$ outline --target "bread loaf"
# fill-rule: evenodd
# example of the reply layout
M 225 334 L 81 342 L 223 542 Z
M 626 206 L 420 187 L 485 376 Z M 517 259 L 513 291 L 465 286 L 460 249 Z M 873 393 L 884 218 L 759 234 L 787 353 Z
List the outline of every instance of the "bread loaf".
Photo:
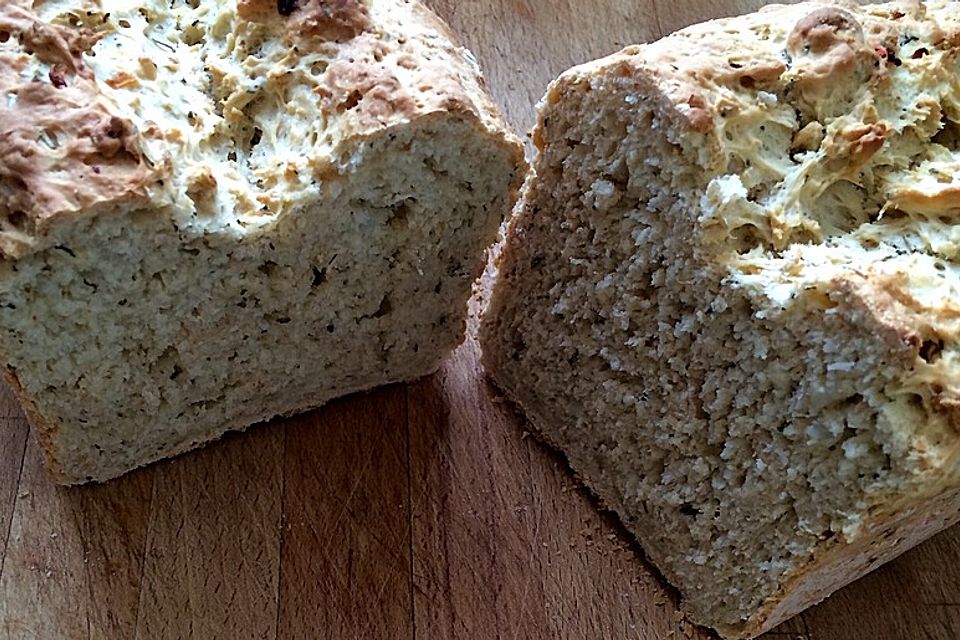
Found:
M 573 469 L 639 540 L 649 557 L 679 590 L 688 616 L 732 639 L 757 636 L 960 518 L 960 177 L 960 3 L 931 0 L 870 6 L 817 2 L 769 8 L 754 15 L 707 23 L 567 72 L 551 86 L 542 103 L 534 140 L 540 152 L 499 262 L 499 278 L 481 330 L 484 364 L 494 382 L 522 408 L 541 437 L 565 453 Z
M 334 397 L 429 374 L 462 338 L 467 298 L 501 222 L 512 207 L 523 171 L 522 144 L 511 135 L 485 92 L 474 57 L 454 44 L 444 25 L 418 2 L 387 0 L 4 0 L 0 13 L 0 357 L 34 427 L 54 479 L 64 484 L 108 479 L 141 465 L 191 449 L 233 429 L 321 405 Z

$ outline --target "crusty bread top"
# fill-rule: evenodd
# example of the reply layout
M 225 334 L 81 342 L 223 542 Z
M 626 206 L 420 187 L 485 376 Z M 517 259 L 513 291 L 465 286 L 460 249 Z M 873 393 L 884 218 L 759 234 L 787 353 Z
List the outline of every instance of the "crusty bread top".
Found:
M 865 400 L 882 410 L 901 432 L 925 491 L 954 482 L 960 471 L 960 290 L 960 143 L 960 4 L 945 0 L 909 1 L 869 6 L 821 1 L 770 7 L 758 13 L 696 25 L 654 43 L 639 46 L 571 70 L 550 87 L 542 111 L 547 114 L 570 91 L 613 82 L 634 92 L 627 100 L 654 108 L 652 127 L 681 148 L 702 188 L 684 195 L 696 219 L 695 251 L 708 263 L 724 271 L 724 283 L 749 295 L 758 318 L 775 318 L 815 307 L 873 329 L 902 371 L 900 382 Z M 542 148 L 549 122 L 542 119 L 534 140 Z M 837 371 L 852 370 L 854 363 L 828 363 Z M 823 389 L 823 403 L 838 400 Z
M 756 110 L 776 106 L 762 101 L 763 93 L 778 94 L 804 119 L 824 121 L 854 111 L 857 104 L 903 82 L 931 90 L 950 82 L 949 64 L 955 57 L 954 49 L 960 44 L 960 5 L 949 0 L 907 0 L 863 7 L 852 1 L 817 1 L 788 5 L 770 5 L 755 13 L 692 25 L 656 42 L 627 48 L 618 54 L 571 69 L 568 75 L 589 75 L 618 61 L 629 61 L 632 66 L 640 66 L 656 81 L 658 89 L 668 97 L 694 131 L 722 134 L 730 119 L 757 118 Z M 742 141 L 716 138 L 710 160 L 720 164 L 733 149 L 722 149 L 731 143 L 736 147 Z M 861 151 L 867 153 L 882 141 L 865 132 L 849 142 L 856 144 L 866 137 Z M 811 131 L 801 143 L 810 144 Z
M 92 32 L 41 22 L 22 2 L 11 2 L 0 7 L 0 87 L 5 102 L 0 107 L 0 255 L 17 256 L 32 245 L 31 230 L 43 226 L 61 213 L 94 206 L 102 202 L 145 196 L 154 171 L 145 164 L 138 137 L 130 121 L 113 115 L 98 87 L 91 69 L 83 62 L 83 55 L 96 41 Z
M 390 0 L 96 0 L 7 0 L 0 9 L 0 151 L 0 259 L 13 260 L 50 245 L 54 224 L 101 212 L 167 206 L 181 229 L 246 234 L 262 227 L 349 172 L 353 161 L 349 147 L 386 129 L 436 112 L 455 112 L 473 120 L 513 148 L 519 165 L 522 151 L 484 91 L 479 69 L 469 52 L 452 44 L 444 24 L 418 2 Z

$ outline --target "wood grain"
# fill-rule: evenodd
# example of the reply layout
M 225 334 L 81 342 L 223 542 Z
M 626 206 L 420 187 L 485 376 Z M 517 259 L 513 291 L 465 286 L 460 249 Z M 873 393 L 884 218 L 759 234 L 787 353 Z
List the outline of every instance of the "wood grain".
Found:
M 406 407 L 406 388 L 395 386 L 353 399 L 333 403 L 324 411 L 294 419 L 288 426 L 283 498 L 283 562 L 279 592 L 280 610 L 279 636 L 283 638 L 412 638 L 412 614 L 410 564 L 410 514 Z
M 49 484 L 18 407 L 7 389 L 0 386 L 0 639 L 95 639 L 450 639 L 628 639 L 710 638 L 707 632 L 684 625 L 677 617 L 675 597 L 617 523 L 580 489 L 562 458 L 526 436 L 523 423 L 483 381 L 476 342 L 471 339 L 430 379 L 336 402 L 320 411 L 228 437 L 215 446 L 135 473 L 107 485 L 66 490 Z M 435 0 L 431 3 L 479 56 L 493 91 L 517 129 L 525 132 L 535 120 L 532 108 L 550 80 L 565 68 L 698 20 L 754 9 L 761 3 L 753 0 L 598 0 Z M 960 558 L 960 529 L 950 530 L 777 629 L 769 639 L 836 640 L 922 638 L 952 640 L 960 636 Z
M 414 583 L 417 596 L 417 628 L 430 637 L 464 637 L 473 629 L 488 629 L 492 637 L 519 638 L 535 637 L 548 623 L 542 576 L 529 568 L 542 565 L 545 552 L 536 545 L 537 517 L 529 468 L 529 444 L 504 429 L 504 408 L 495 406 L 478 371 L 476 345 L 472 343 L 458 353 L 437 377 L 415 386 L 411 393 L 411 422 L 413 471 L 413 497 L 415 508 Z M 497 423 L 493 428 L 475 429 L 469 425 L 478 410 Z M 442 607 L 431 606 L 431 602 L 442 602 Z
M 567 68 L 616 51 L 631 43 L 656 38 L 659 33 L 656 22 L 650 18 L 655 12 L 653 0 L 623 0 L 586 3 L 580 0 L 427 0 L 428 4 L 450 24 L 481 61 L 492 93 L 518 132 L 529 132 L 535 121 L 533 107 L 542 97 L 549 82 Z M 695 4 L 687 0 L 675 4 Z
M 28 427 L 8 387 L 0 386 L 0 576 L 2 576 L 11 524 L 21 476 L 28 433 Z
M 80 638 L 89 636 L 90 618 L 86 584 L 85 554 L 75 511 L 71 507 L 70 494 L 48 483 L 38 449 L 33 441 L 29 442 L 25 456 L 7 544 L 7 551 L 0 580 L 0 630 L 11 638 Z
M 149 498 L 150 512 L 135 637 L 139 639 L 276 638 L 280 560 L 282 490 L 285 434 L 283 429 L 257 428 L 242 436 L 232 435 L 216 445 L 140 472 L 153 474 L 153 493 Z
M 150 472 L 138 472 L 116 482 L 80 491 L 63 492 L 73 516 L 84 553 L 85 579 L 89 638 L 105 639 L 134 637 L 136 632 L 148 530 L 155 474 Z

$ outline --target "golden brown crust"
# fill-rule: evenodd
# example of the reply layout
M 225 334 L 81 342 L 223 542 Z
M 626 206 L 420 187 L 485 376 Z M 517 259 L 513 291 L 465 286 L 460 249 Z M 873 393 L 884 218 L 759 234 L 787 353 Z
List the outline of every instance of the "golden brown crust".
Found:
M 51 477 L 55 482 L 63 484 L 71 482 L 56 454 L 55 440 L 58 434 L 58 427 L 49 422 L 45 416 L 38 409 L 32 398 L 23 388 L 20 382 L 15 369 L 8 366 L 3 369 L 3 378 L 13 391 L 29 421 L 32 432 L 44 456 L 46 466 Z
M 874 71 L 885 68 L 876 64 L 879 56 L 876 50 L 868 45 L 862 25 L 851 13 L 839 7 L 828 6 L 814 10 L 799 20 L 787 39 L 787 52 L 793 59 L 794 91 L 800 104 L 804 105 L 810 113 L 817 113 L 819 104 L 827 98 L 829 93 L 839 88 L 856 90 L 859 84 L 869 80 Z M 887 40 L 887 36 L 878 37 L 874 33 L 873 40 L 878 43 Z
M 112 113 L 102 100 L 93 75 L 81 57 L 97 39 L 91 33 L 47 24 L 19 3 L 0 7 L 0 32 L 8 34 L 6 43 L 0 44 L 0 93 L 7 97 L 0 104 L 0 257 L 18 257 L 30 249 L 33 237 L 43 233 L 52 221 L 64 214 L 73 214 L 111 204 L 145 197 L 149 183 L 158 175 L 146 164 L 133 123 Z M 49 68 L 45 77 L 29 77 L 35 60 L 43 65 L 39 69 Z
M 370 19 L 368 1 L 360 0 L 237 0 L 237 13 L 242 19 L 260 22 L 275 21 L 281 20 L 287 23 L 285 27 L 308 42 L 331 41 L 343 43 L 370 29 L 373 25 Z
M 370 29 L 371 23 L 367 3 L 356 0 L 304 0 L 302 6 L 296 6 L 293 12 L 292 24 L 297 33 L 306 38 L 317 38 L 342 42 L 353 38 Z
M 846 275 L 833 282 L 829 296 L 838 305 L 837 309 L 854 326 L 870 326 L 875 336 L 883 342 L 888 353 L 896 356 L 902 366 L 909 367 L 915 359 L 923 339 L 923 334 L 930 331 L 929 325 L 925 327 L 917 313 L 898 296 L 898 291 L 888 282 L 873 281 L 858 275 Z
M 343 117 L 343 130 L 350 134 L 375 131 L 417 113 L 448 112 L 471 113 L 477 117 L 479 104 L 464 89 L 457 75 L 451 72 L 452 58 L 425 59 L 405 53 L 388 59 L 389 46 L 373 34 L 363 34 L 344 48 L 330 65 L 318 90 L 321 110 L 330 117 Z M 402 81 L 398 76 L 397 66 L 406 74 Z
M 204 122 L 170 123 L 126 111 L 124 105 L 157 101 L 157 68 L 146 58 L 126 69 L 97 77 L 85 52 L 123 28 L 111 22 L 63 27 L 40 18 L 29 3 L 21 0 L 0 6 L 0 72 L 0 88 L 10 97 L 0 109 L 0 259 L 13 260 L 48 246 L 51 227 L 101 212 L 164 207 L 192 188 L 176 159 L 206 154 L 208 150 L 191 148 L 191 136 Z M 256 72 L 239 69 L 246 53 L 238 48 L 230 65 L 207 63 L 210 88 L 197 79 L 197 88 L 214 94 L 211 109 L 226 120 L 221 130 L 244 127 L 247 107 L 258 97 L 249 80 L 266 77 L 265 90 L 282 98 L 298 87 L 291 85 L 306 64 L 309 82 L 317 82 L 315 108 L 323 142 L 318 153 L 340 154 L 362 140 L 437 111 L 467 117 L 510 144 L 518 143 L 484 89 L 482 77 L 471 55 L 448 40 L 449 29 L 419 3 L 374 0 L 237 0 L 236 12 L 223 8 L 238 43 L 271 41 L 283 55 L 263 60 Z M 253 215 L 263 207 L 275 212 L 283 193 L 254 193 L 231 204 L 240 215 Z M 280 168 L 275 174 L 256 176 L 254 187 L 296 182 L 296 173 Z M 337 158 L 319 157 L 309 163 L 320 173 Z M 252 135 L 247 131 L 237 143 L 244 144 Z
M 864 526 L 863 534 L 850 543 L 837 539 L 831 540 L 819 547 L 815 556 L 783 586 L 780 593 L 766 602 L 762 611 L 745 628 L 719 629 L 726 636 L 732 638 L 752 638 L 772 629 L 789 618 L 820 602 L 832 592 L 851 583 L 867 573 L 894 559 L 939 532 L 960 522 L 960 489 L 950 488 L 938 494 L 921 499 L 916 497 L 908 504 L 892 504 L 883 512 L 875 514 Z
M 868 11 L 851 2 L 830 2 L 817 0 L 791 5 L 771 5 L 756 13 L 694 25 L 655 42 L 626 48 L 618 54 L 577 67 L 565 76 L 589 77 L 602 69 L 609 74 L 625 63 L 633 76 L 649 78 L 685 119 L 689 128 L 699 133 L 719 131 L 728 116 L 744 109 L 748 101 L 738 95 L 744 90 L 760 90 L 789 96 L 813 117 L 831 117 L 862 85 L 887 83 L 891 69 L 898 65 L 893 53 L 902 33 L 928 41 L 947 51 L 960 39 L 958 9 L 940 0 L 934 8 L 947 18 L 938 23 L 926 19 L 933 8 L 907 0 L 877 6 Z M 722 163 L 721 140 L 714 140 L 714 162 Z
M 376 36 L 368 34 L 361 37 L 348 48 L 341 51 L 329 67 L 321 85 L 316 90 L 320 98 L 321 110 L 333 116 L 350 115 L 352 129 L 374 128 L 392 115 L 400 113 L 413 113 L 417 105 L 391 68 L 383 61 L 389 47 Z
M 896 209 L 912 211 L 929 215 L 945 215 L 954 216 L 960 214 L 960 185 L 955 184 L 952 179 L 944 184 L 938 184 L 936 189 L 931 189 L 927 186 L 921 187 L 915 183 L 906 184 L 894 194 L 891 200 L 891 206 Z

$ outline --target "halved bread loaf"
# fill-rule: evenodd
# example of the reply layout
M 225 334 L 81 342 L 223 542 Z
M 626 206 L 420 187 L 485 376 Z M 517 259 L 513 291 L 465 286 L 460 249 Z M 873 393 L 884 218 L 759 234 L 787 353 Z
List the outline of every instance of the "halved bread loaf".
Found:
M 638 538 L 650 558 L 680 591 L 689 616 L 731 638 L 752 638 L 960 519 L 960 198 L 960 3 L 933 0 L 872 6 L 811 2 L 702 25 L 569 71 L 549 88 L 534 137 L 540 153 L 499 262 L 499 278 L 481 330 L 484 363 L 493 381 L 523 409 L 543 438 L 566 453 L 572 467 Z
M 63 483 L 103 480 L 274 416 L 307 410 L 340 395 L 429 374 L 463 337 L 467 297 L 503 218 L 511 210 L 523 171 L 522 148 L 487 97 L 474 57 L 452 43 L 444 25 L 419 3 L 390 0 L 41 0 L 13 0 L 0 7 L 0 353 L 46 454 L 53 477 Z

